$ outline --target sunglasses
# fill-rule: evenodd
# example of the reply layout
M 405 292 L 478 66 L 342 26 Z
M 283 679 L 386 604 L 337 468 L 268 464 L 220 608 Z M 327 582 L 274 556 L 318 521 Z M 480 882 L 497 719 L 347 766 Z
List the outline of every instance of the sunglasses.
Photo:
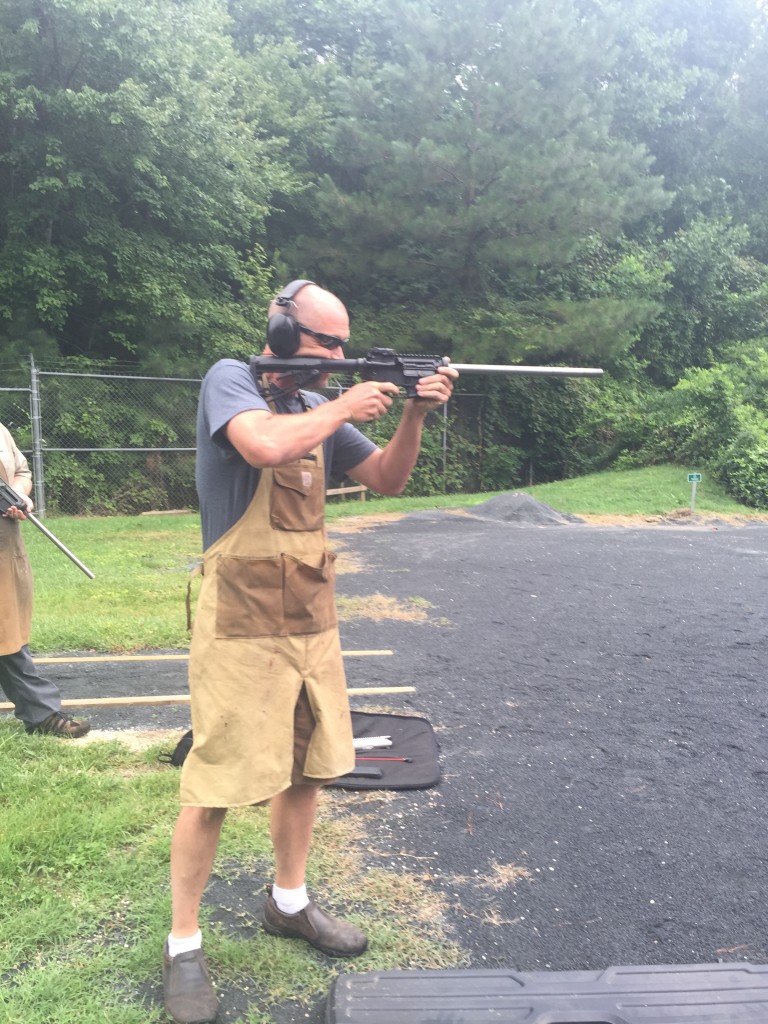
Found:
M 349 338 L 343 339 L 336 336 L 326 334 L 313 331 L 302 324 L 298 322 L 297 326 L 301 332 L 312 337 L 323 347 L 327 349 L 333 349 L 343 346 L 348 343 Z

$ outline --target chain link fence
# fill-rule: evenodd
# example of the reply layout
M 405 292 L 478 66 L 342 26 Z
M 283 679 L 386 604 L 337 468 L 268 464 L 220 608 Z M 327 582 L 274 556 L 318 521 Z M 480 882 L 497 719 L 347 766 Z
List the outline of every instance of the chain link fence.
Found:
M 135 514 L 178 509 L 198 510 L 195 476 L 196 415 L 201 378 L 165 378 L 113 373 L 82 373 L 38 369 L 30 359 L 30 371 L 25 381 L 23 372 L 5 376 L 0 387 L 0 422 L 6 424 L 33 470 L 35 507 L 39 516 Z M 455 394 L 448 408 L 431 417 L 413 479 L 417 494 L 483 489 L 482 462 L 494 453 L 483 441 L 484 395 L 471 393 Z M 510 463 L 504 470 L 504 485 L 512 487 L 519 478 L 519 457 L 508 447 L 503 450 Z M 385 444 L 394 425 L 388 422 L 364 428 L 378 444 Z M 326 392 L 328 398 L 336 398 L 344 388 L 336 386 Z
M 28 387 L 0 387 L 0 419 L 9 429 L 32 466 L 35 486 L 34 499 L 39 515 L 118 514 L 197 507 L 194 477 L 196 409 L 201 379 L 187 378 L 161 378 L 115 374 L 75 373 L 37 370 L 32 364 Z

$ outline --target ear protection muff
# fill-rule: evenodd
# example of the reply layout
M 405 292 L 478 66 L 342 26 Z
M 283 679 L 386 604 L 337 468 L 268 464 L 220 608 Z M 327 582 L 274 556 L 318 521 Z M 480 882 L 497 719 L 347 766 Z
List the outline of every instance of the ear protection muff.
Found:
M 289 358 L 296 354 L 300 343 L 300 329 L 292 311 L 295 306 L 294 297 L 306 285 L 315 284 L 311 281 L 300 279 L 292 282 L 280 293 L 274 301 L 279 306 L 284 308 L 285 312 L 278 312 L 269 317 L 267 328 L 267 342 L 271 351 L 280 358 Z

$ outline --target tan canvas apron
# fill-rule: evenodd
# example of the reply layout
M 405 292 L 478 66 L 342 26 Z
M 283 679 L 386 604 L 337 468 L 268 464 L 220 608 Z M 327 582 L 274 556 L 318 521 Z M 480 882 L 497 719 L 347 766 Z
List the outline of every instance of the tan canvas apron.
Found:
M 328 550 L 324 518 L 325 477 L 322 444 L 308 456 L 288 465 L 263 470 L 254 496 L 243 517 L 205 552 L 203 580 L 197 604 L 190 653 L 190 683 L 194 744 L 183 766 L 180 797 L 182 805 L 213 807 L 243 806 L 267 800 L 294 782 L 294 710 L 303 686 L 315 721 L 303 768 L 305 780 L 330 780 L 354 768 L 352 732 L 334 602 L 334 554 Z
M 31 626 L 33 591 L 33 583 L 31 569 L 22 538 L 20 522 L 0 515 L 0 656 L 17 653 L 29 641 Z M 6 483 L 10 482 L 0 462 L 0 475 Z

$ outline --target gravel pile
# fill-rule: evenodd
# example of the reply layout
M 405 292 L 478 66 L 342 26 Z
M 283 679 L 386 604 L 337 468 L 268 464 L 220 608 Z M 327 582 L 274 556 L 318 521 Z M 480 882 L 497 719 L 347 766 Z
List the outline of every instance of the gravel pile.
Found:
M 560 512 L 525 493 L 509 492 L 495 497 L 470 509 L 471 514 L 497 521 L 530 525 L 542 525 L 584 523 L 583 519 L 575 515 Z

